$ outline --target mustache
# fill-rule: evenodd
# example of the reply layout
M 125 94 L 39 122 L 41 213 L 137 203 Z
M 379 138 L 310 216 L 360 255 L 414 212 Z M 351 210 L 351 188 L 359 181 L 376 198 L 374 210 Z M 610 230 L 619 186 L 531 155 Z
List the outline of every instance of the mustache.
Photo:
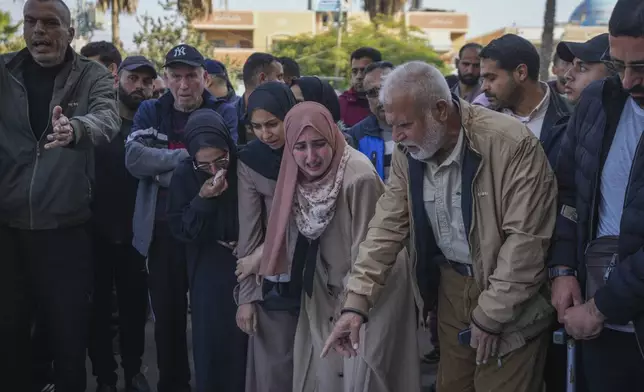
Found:
M 643 94 L 644 96 L 644 86 L 638 85 L 636 85 L 626 91 L 630 94 Z

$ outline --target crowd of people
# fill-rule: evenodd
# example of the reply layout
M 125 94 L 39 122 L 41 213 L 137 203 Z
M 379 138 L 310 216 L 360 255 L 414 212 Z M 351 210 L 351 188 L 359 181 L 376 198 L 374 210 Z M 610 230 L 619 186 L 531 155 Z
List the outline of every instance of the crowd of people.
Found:
M 69 46 L 74 37 L 69 8 L 60 0 L 28 0 L 24 7 L 24 50 L 0 56 L 0 341 L 3 390 L 19 392 L 82 392 L 87 389 L 86 362 L 88 355 L 99 392 L 117 392 L 119 358 L 126 392 L 151 392 L 143 366 L 146 323 L 153 321 L 160 392 L 222 392 L 421 392 L 421 362 L 439 363 L 434 391 L 564 392 L 573 378 L 578 392 L 644 391 L 644 213 L 642 132 L 644 125 L 644 4 L 638 0 L 618 0 L 605 33 L 582 43 L 559 42 L 553 61 L 554 81 L 539 81 L 540 56 L 530 41 L 509 33 L 485 45 L 465 44 L 458 53 L 455 77 L 446 77 L 433 65 L 417 61 L 394 65 L 375 48 L 358 48 L 350 55 L 351 88 L 339 95 L 326 80 L 301 74 L 296 60 L 254 52 L 243 65 L 244 94 L 238 97 L 225 65 L 180 42 L 167 53 L 162 70 L 142 55 L 123 58 L 115 46 L 105 41 L 88 43 L 78 54 Z M 562 329 L 578 343 L 574 358 L 567 357 L 566 346 L 553 343 L 553 332 Z M 433 352 L 419 353 L 418 330 L 429 328 Z M 187 324 L 191 318 L 194 383 L 188 357 Z M 567 374 L 570 360 L 577 362 L 576 374 Z

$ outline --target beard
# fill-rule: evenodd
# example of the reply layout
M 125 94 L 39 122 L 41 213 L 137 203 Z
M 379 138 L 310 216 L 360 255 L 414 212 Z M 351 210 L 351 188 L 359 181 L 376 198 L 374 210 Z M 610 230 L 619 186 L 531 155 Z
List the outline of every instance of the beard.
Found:
M 638 85 L 637 85 L 627 90 L 627 91 L 633 99 L 640 107 L 644 107 L 644 96 L 644 86 Z M 641 96 L 633 96 L 633 94 L 637 94 Z
M 414 159 L 423 161 L 433 158 L 438 151 L 444 146 L 447 134 L 447 126 L 438 122 L 431 117 L 431 115 L 428 115 L 425 124 L 425 129 L 429 130 L 425 134 L 421 144 L 411 143 L 405 143 L 405 145 L 417 148 L 419 151 L 410 154 Z
M 126 108 L 133 110 L 137 110 L 143 101 L 150 97 L 145 97 L 143 92 L 139 90 L 135 90 L 131 93 L 129 93 L 124 89 L 122 85 L 119 85 L 118 91 L 119 95 L 119 99 L 123 104 Z
M 467 86 L 474 86 L 478 84 L 479 82 L 479 78 L 472 74 L 462 74 L 459 69 L 458 74 L 458 78 L 460 82 Z

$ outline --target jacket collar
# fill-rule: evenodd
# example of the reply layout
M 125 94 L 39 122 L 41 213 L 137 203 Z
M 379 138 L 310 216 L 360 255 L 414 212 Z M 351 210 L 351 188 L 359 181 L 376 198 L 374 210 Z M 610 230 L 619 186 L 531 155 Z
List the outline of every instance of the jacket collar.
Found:
M 364 134 L 369 136 L 380 137 L 381 128 L 376 116 L 371 113 L 367 118 L 363 120 L 362 125 Z
M 61 105 L 66 106 L 68 102 L 63 103 L 63 98 L 67 99 L 66 95 L 78 82 L 81 76 L 91 65 L 84 63 L 91 61 L 80 56 L 69 46 L 66 52 L 64 65 L 56 77 L 54 84 L 54 91 L 50 104 L 49 113 L 53 110 L 54 105 Z M 7 57 L 6 68 L 24 87 L 24 69 L 26 61 L 31 61 L 31 55 L 26 47 L 18 52 Z
M 541 136 L 540 138 L 543 143 L 547 142 L 552 136 L 554 127 L 561 119 L 570 115 L 572 111 L 572 107 L 568 101 L 549 85 L 546 85 L 550 93 L 549 105 L 543 122 Z

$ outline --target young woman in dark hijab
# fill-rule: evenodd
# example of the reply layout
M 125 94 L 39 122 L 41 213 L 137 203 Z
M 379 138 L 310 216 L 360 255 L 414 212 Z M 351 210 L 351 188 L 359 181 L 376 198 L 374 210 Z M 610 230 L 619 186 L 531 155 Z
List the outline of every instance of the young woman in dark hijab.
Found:
M 239 218 L 239 240 L 237 250 L 240 259 L 237 270 L 239 281 L 237 323 L 240 329 L 249 334 L 247 378 L 246 392 L 263 392 L 288 391 L 292 390 L 293 351 L 295 331 L 300 301 L 282 296 L 291 280 L 288 274 L 266 277 L 262 282 L 258 282 L 254 273 L 259 264 L 266 232 L 266 227 L 281 163 L 284 143 L 284 118 L 297 101 L 287 85 L 277 82 L 269 82 L 259 86 L 248 98 L 248 116 L 252 128 L 257 138 L 240 151 L 238 168 Z
M 232 293 L 236 284 L 234 273 L 237 259 L 233 253 L 238 237 L 237 154 L 235 144 L 221 116 L 211 109 L 199 109 L 190 115 L 185 128 L 184 141 L 190 157 L 182 162 L 175 170 L 169 187 L 167 216 L 172 235 L 185 244 L 192 314 L 192 332 L 197 392 L 238 392 L 244 390 L 247 337 L 235 325 L 236 306 Z
M 291 88 L 298 102 L 309 101 L 314 101 L 320 103 L 328 109 L 332 115 L 333 119 L 336 124 L 340 122 L 341 114 L 338 96 L 332 86 L 327 82 L 313 76 L 302 77 L 295 80 Z

